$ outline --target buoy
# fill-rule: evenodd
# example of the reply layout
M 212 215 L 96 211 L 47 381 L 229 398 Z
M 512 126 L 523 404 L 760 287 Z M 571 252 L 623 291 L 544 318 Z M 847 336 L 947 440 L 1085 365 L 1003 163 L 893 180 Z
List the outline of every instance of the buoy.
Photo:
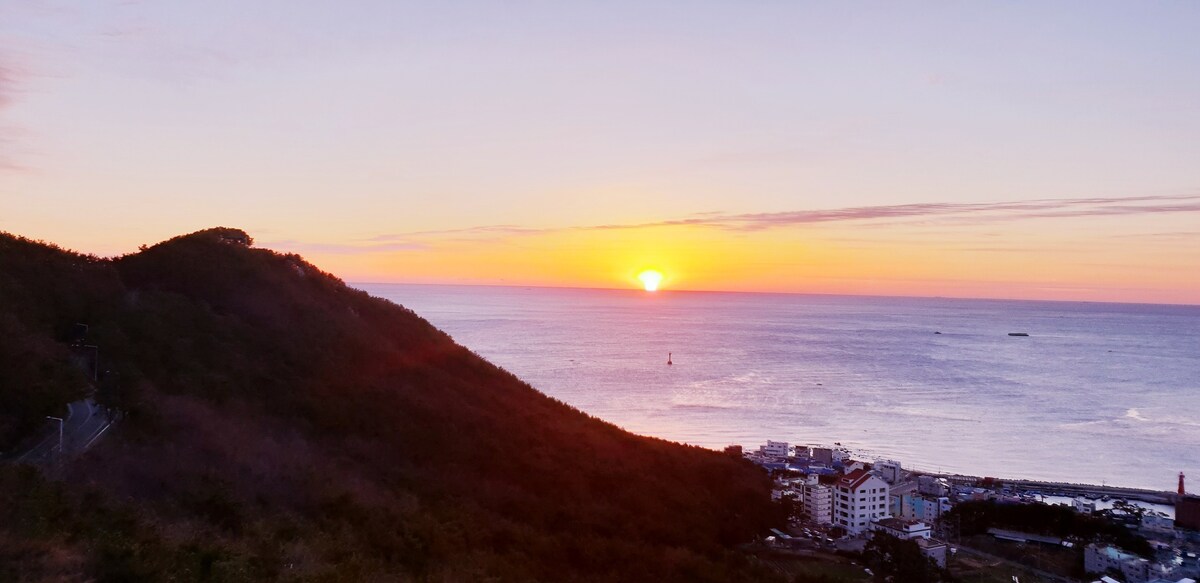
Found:
M 668 356 L 667 365 L 669 366 L 673 365 L 672 358 L 672 353 L 669 352 Z

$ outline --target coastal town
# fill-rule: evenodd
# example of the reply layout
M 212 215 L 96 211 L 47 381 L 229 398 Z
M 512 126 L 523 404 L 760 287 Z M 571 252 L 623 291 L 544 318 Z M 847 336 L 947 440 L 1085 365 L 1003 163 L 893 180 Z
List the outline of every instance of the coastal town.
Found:
M 725 452 L 749 460 L 769 472 L 774 482 L 773 498 L 788 509 L 790 519 L 788 531 L 774 530 L 763 543 L 786 553 L 860 557 L 874 539 L 883 538 L 914 542 L 921 555 L 942 571 L 956 564 L 989 564 L 996 572 L 1012 566 L 1012 581 L 1020 581 L 1017 571 L 1032 575 L 1036 580 L 1117 583 L 1194 583 L 1200 576 L 1200 496 L 1187 494 L 1184 474 L 1179 474 L 1176 493 L 1113 487 L 1008 480 L 907 470 L 900 461 L 884 459 L 863 461 L 838 443 L 831 446 L 795 445 L 780 441 L 768 441 L 752 451 L 733 444 Z

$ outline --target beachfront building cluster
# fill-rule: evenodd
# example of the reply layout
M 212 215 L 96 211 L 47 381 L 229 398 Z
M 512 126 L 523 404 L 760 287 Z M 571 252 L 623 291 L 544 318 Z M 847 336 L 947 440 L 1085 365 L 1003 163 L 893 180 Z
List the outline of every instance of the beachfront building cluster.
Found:
M 800 445 L 791 446 L 788 442 L 768 440 L 766 444 L 742 455 L 769 470 L 783 473 L 788 477 L 779 479 L 775 498 L 786 497 L 798 506 L 799 514 L 809 523 L 840 527 L 853 536 L 868 532 L 874 522 L 892 516 L 893 504 L 890 495 L 891 485 L 901 483 L 906 477 L 899 461 L 881 460 L 871 463 L 851 459 L 848 450 L 842 447 L 812 447 Z M 927 501 L 918 495 L 908 498 L 909 517 L 932 521 L 949 509 L 949 499 Z
M 1106 575 L 1121 583 L 1172 583 L 1189 578 L 1200 578 L 1200 531 L 1194 527 L 1200 507 L 1195 496 L 1179 494 L 1174 521 L 1166 513 L 1146 507 L 1137 512 L 1108 509 L 1099 510 L 1113 488 L 1098 491 L 1066 485 L 1049 485 L 1035 489 L 1026 484 L 955 474 L 929 475 L 904 470 L 899 462 L 880 458 L 873 462 L 854 460 L 843 447 L 814 447 L 771 441 L 748 452 L 734 446 L 725 451 L 755 462 L 771 472 L 776 484 L 775 497 L 792 501 L 791 533 L 776 533 L 775 539 L 790 545 L 847 548 L 865 544 L 862 538 L 884 534 L 915 541 L 925 555 L 944 566 L 948 547 L 933 536 L 956 531 L 956 523 L 947 524 L 945 517 L 958 502 L 991 500 L 1000 505 L 1045 503 L 1047 496 L 1067 501 L 1075 510 L 1126 525 L 1148 539 L 1155 551 L 1153 558 L 1138 557 L 1111 547 L 1094 545 L 1086 552 L 1086 569 L 1097 576 Z M 987 532 L 998 542 L 1070 548 L 1087 542 L 990 527 Z M 834 540 L 845 534 L 851 540 Z

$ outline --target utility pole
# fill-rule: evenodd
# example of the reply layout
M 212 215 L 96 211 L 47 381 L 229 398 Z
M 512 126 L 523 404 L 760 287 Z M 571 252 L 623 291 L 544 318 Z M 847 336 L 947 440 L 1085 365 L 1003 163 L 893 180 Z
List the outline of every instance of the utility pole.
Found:
M 93 350 L 93 372 L 92 379 L 95 383 L 98 379 L 98 346 L 94 345 L 83 345 L 83 348 L 88 348 Z
M 64 421 L 62 418 L 50 416 L 46 416 L 48 420 L 56 420 L 59 424 L 59 437 L 58 452 L 61 456 L 63 452 L 63 443 Z

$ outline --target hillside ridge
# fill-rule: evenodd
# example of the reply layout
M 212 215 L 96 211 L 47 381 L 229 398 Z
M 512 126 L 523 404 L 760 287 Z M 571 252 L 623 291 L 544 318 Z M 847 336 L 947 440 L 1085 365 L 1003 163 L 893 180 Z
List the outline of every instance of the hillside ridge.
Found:
M 257 248 L 245 230 L 219 227 L 176 237 L 109 260 L 6 234 L 0 236 L 0 367 L 10 373 L 0 378 L 0 450 L 36 430 L 44 416 L 78 397 L 79 367 L 64 344 L 67 329 L 83 322 L 108 374 L 95 399 L 124 417 L 99 444 L 52 479 L 19 466 L 0 467 L 0 578 L 41 581 L 61 571 L 103 581 L 129 576 L 146 580 L 672 580 L 685 581 L 768 580 L 773 577 L 732 549 L 780 522 L 765 475 L 747 463 L 710 450 L 634 435 L 545 395 L 471 352 L 408 309 L 366 294 L 295 255 Z

